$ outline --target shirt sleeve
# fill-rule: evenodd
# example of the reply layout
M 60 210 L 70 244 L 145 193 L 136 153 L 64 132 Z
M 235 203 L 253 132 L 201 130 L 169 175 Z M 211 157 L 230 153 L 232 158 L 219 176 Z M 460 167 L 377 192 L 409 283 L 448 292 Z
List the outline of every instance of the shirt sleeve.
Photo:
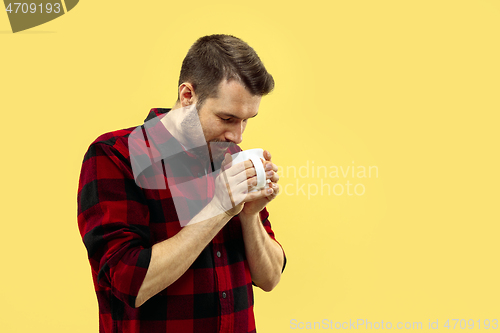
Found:
M 260 217 L 263 225 L 265 229 L 271 238 L 278 243 L 282 249 L 283 253 L 284 263 L 283 261 L 282 274 L 284 270 L 286 265 L 287 260 L 286 257 L 284 250 L 281 244 L 276 240 L 275 235 L 271 227 L 271 224 L 269 220 L 269 213 L 265 207 L 260 213 Z
M 146 274 L 151 258 L 151 250 L 149 224 L 149 211 L 144 194 L 140 188 L 135 183 L 130 163 L 114 146 L 99 142 L 91 145 L 84 158 L 81 170 L 78 193 L 78 221 L 79 229 L 88 253 L 88 257 L 91 265 L 96 291 L 106 289 L 111 290 L 114 296 L 130 306 L 135 308 L 135 300 Z

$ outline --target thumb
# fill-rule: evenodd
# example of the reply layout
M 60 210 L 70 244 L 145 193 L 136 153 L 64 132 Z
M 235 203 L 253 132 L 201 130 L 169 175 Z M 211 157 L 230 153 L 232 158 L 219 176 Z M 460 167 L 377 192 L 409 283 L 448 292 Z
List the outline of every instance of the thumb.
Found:
M 224 157 L 224 159 L 222 163 L 223 170 L 228 169 L 230 166 L 231 168 L 232 156 L 228 153 L 226 153 Z

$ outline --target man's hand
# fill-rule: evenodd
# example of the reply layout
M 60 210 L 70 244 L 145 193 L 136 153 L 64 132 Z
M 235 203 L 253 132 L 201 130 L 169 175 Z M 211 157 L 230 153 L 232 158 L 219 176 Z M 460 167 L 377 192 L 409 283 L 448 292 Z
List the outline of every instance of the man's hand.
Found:
M 260 191 L 252 193 L 261 193 L 258 197 L 254 198 L 250 198 L 245 201 L 243 209 L 241 210 L 241 214 L 249 216 L 254 215 L 258 213 L 271 201 L 279 194 L 280 189 L 277 183 L 279 179 L 277 172 L 278 168 L 271 160 L 271 155 L 269 151 L 265 150 L 264 153 L 264 157 L 266 161 L 264 161 L 264 165 L 266 172 L 266 179 L 270 179 L 269 188 L 265 188 Z M 256 185 L 257 183 L 256 173 L 255 169 L 251 163 L 250 168 L 246 171 L 252 177 L 248 179 L 252 185 Z
M 233 165 L 231 155 L 227 153 L 222 164 L 221 171 L 215 182 L 215 192 L 211 204 L 217 211 L 222 212 L 231 217 L 240 213 L 249 202 L 257 202 L 252 204 L 254 208 L 246 211 L 249 213 L 257 208 L 259 213 L 271 199 L 272 201 L 274 190 L 278 187 L 271 187 L 271 192 L 266 192 L 267 189 L 254 192 L 249 192 L 257 183 L 256 172 L 251 161 L 247 160 Z M 270 162 L 266 162 L 265 166 L 268 170 L 265 178 L 277 181 L 279 176 L 274 171 L 278 168 Z M 263 156 L 270 161 L 270 154 L 268 152 Z

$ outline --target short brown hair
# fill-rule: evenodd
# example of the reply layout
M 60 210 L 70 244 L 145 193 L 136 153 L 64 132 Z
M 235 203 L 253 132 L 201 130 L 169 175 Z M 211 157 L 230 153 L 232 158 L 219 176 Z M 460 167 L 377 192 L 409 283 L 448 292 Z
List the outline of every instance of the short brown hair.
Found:
M 199 110 L 207 98 L 217 96 L 218 86 L 223 79 L 229 80 L 234 79 L 241 83 L 251 94 L 262 96 L 271 92 L 274 88 L 274 80 L 271 74 L 269 74 L 254 49 L 245 42 L 238 38 L 230 35 L 216 34 L 199 38 L 191 47 L 183 61 L 179 79 L 179 86 L 184 82 L 192 83 L 194 91 L 197 96 L 197 106 Z

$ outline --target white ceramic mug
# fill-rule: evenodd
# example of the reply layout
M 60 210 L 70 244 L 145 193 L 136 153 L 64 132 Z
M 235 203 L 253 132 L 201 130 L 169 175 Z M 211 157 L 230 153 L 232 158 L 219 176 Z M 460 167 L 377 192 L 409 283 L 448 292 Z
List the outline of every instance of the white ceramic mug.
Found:
M 256 149 L 245 150 L 232 155 L 232 165 L 248 160 L 251 160 L 253 164 L 256 171 L 257 185 L 252 188 L 249 192 L 253 192 L 262 190 L 263 188 L 268 187 L 266 179 L 266 174 L 263 162 L 261 161 L 265 160 L 263 155 L 263 149 L 258 148 Z

